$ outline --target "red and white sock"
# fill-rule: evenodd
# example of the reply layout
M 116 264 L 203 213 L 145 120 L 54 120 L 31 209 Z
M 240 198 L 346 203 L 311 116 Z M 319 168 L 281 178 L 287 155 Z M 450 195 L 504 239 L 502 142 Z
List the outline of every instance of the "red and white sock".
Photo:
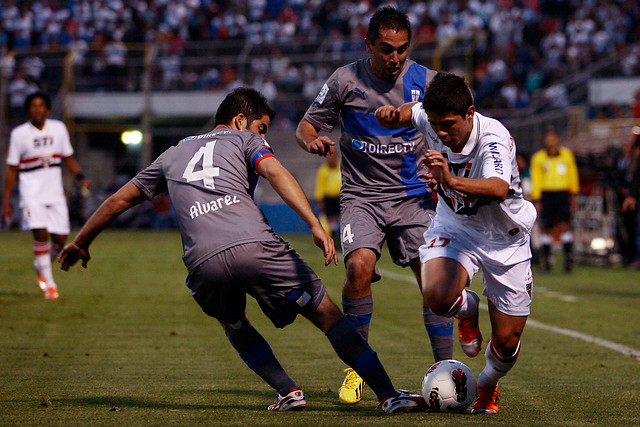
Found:
M 460 317 L 466 319 L 470 318 L 478 309 L 478 305 L 474 298 L 469 298 L 467 290 L 463 290 L 461 294 L 454 303 L 449 311 L 444 317 L 454 317 L 452 316 Z
M 34 265 L 37 271 L 38 275 L 44 279 L 47 285 L 47 289 L 52 287 L 57 288 L 52 272 L 50 254 L 50 249 L 49 242 L 34 241 L 33 248 L 34 256 L 35 260 Z
M 500 356 L 495 350 L 491 341 L 485 351 L 486 364 L 478 379 L 478 386 L 493 385 L 497 385 L 499 380 L 507 374 L 515 364 L 518 358 L 521 345 L 520 341 L 514 354 L 508 357 Z

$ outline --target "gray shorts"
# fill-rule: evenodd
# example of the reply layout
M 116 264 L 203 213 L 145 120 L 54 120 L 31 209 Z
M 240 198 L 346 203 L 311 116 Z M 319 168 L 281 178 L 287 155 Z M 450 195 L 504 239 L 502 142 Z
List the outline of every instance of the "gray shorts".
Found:
M 392 259 L 395 264 L 405 267 L 409 265 L 412 260 L 419 257 L 419 248 L 424 242 L 423 234 L 427 229 L 436 213 L 432 210 L 433 202 L 425 197 L 408 197 L 403 199 L 372 203 L 359 199 L 343 200 L 341 208 L 341 243 L 345 259 L 352 252 L 361 248 L 368 248 L 374 251 L 379 259 L 383 245 L 386 241 Z
M 187 286 L 191 289 L 193 297 L 206 314 L 225 323 L 234 323 L 243 318 L 246 307 L 246 293 L 255 298 L 264 313 L 276 327 L 282 328 L 293 322 L 298 314 L 310 313 L 316 310 L 326 291 L 324 285 L 316 274 L 290 245 L 283 241 L 263 241 L 236 245 L 213 256 L 194 269 L 187 278 Z

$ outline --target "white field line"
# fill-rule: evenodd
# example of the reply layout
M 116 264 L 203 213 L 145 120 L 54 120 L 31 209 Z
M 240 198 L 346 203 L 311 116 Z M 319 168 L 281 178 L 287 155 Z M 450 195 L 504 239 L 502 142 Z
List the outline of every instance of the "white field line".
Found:
M 634 358 L 640 361 L 640 350 L 639 350 L 610 341 L 572 330 L 566 329 L 544 324 L 528 317 L 527 326 L 545 330 L 585 341 L 614 351 Z M 415 278 L 409 275 L 392 272 L 385 269 L 380 269 L 381 273 L 390 278 L 396 280 L 401 280 L 410 283 L 415 284 Z M 486 310 L 489 308 L 484 304 L 480 304 L 480 307 Z M 535 288 L 536 292 L 540 288 Z M 571 302 L 575 301 L 574 298 Z
M 575 302 L 579 299 L 577 297 L 569 295 L 564 295 L 554 291 L 546 289 L 546 288 L 534 285 L 534 292 L 539 293 L 545 294 L 547 297 L 559 299 L 566 302 Z

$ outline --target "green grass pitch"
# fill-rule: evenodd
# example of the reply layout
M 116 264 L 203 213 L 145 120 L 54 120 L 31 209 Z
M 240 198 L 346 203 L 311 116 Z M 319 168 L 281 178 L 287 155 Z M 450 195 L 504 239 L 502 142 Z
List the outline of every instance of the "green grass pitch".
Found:
M 13 231 L 0 234 L 0 425 L 480 425 L 640 425 L 640 359 L 624 349 L 640 351 L 640 273 L 616 268 L 578 266 L 570 276 L 559 272 L 543 274 L 534 271 L 534 298 L 531 319 L 523 334 L 523 346 L 518 364 L 501 383 L 501 411 L 493 416 L 418 413 L 387 416 L 374 409 L 377 403 L 371 389 L 365 389 L 363 401 L 354 406 L 341 405 L 336 398 L 344 367 L 322 334 L 303 317 L 284 330 L 274 329 L 251 300 L 248 309 L 250 319 L 269 342 L 283 365 L 305 391 L 309 406 L 302 413 L 270 413 L 265 410 L 276 394 L 245 366 L 228 343 L 218 323 L 203 314 L 184 285 L 185 275 L 178 232 L 106 231 L 94 243 L 88 270 L 77 267 L 67 274 L 56 268 L 55 275 L 61 292 L 59 301 L 46 301 L 36 286 L 29 233 Z M 424 372 L 433 362 L 421 314 L 421 299 L 409 272 L 393 265 L 385 253 L 380 262 L 384 280 L 374 285 L 374 312 L 370 340 L 397 387 L 419 391 Z M 339 303 L 344 266 L 323 267 L 321 255 L 308 236 L 285 236 L 323 278 L 334 301 Z M 456 342 L 454 357 L 467 363 L 477 376 L 484 365 L 483 356 L 468 360 Z M 481 313 L 481 327 L 487 339 L 491 333 L 485 309 Z M 481 277 L 476 277 L 471 288 L 481 293 Z

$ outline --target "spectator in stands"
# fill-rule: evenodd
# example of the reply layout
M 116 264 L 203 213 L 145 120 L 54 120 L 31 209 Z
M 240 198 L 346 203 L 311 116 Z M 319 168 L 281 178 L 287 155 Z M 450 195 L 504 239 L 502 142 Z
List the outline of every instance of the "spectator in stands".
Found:
M 541 261 L 543 270 L 549 271 L 551 267 L 552 246 L 555 239 L 559 239 L 562 243 L 565 257 L 564 272 L 571 272 L 573 264 L 573 235 L 571 229 L 571 212 L 577 208 L 579 188 L 578 170 L 574 155 L 571 150 L 560 145 L 560 136 L 555 130 L 549 130 L 544 137 L 544 147 L 533 155 L 531 163 L 532 199 L 535 203 L 539 216 L 542 221 L 542 235 L 540 240 L 543 252 Z
M 172 65 L 189 49 L 182 49 L 190 40 L 236 40 L 254 45 L 280 46 L 286 57 L 298 53 L 309 54 L 305 42 L 316 43 L 318 55 L 324 60 L 337 62 L 313 78 L 324 81 L 335 67 L 350 61 L 347 52 L 359 49 L 369 17 L 380 2 L 355 2 L 348 0 L 329 2 L 304 2 L 297 0 L 230 2 L 164 0 L 160 1 L 78 0 L 71 2 L 51 2 L 20 0 L 8 0 L 0 4 L 0 43 L 6 39 L 7 48 L 65 46 L 82 42 L 99 47 L 109 36 L 123 41 L 160 43 L 170 33 L 178 48 L 170 54 Z M 554 7 L 552 2 L 504 2 L 496 0 L 470 2 L 400 2 L 400 8 L 405 9 L 416 31 L 415 43 L 442 43 L 448 36 L 469 37 L 487 33 L 478 39 L 477 56 L 492 60 L 491 68 L 481 63 L 474 79 L 476 104 L 486 107 L 505 108 L 509 100 L 517 108 L 525 107 L 537 99 L 533 91 L 552 85 L 552 89 L 545 95 L 556 109 L 566 106 L 565 89 L 557 80 L 613 53 L 623 56 L 618 73 L 629 76 L 637 75 L 640 68 L 640 47 L 625 49 L 626 45 L 639 38 L 640 1 L 602 0 L 595 2 L 565 2 L 562 7 Z M 293 83 L 284 76 L 307 76 L 304 65 L 293 63 L 284 68 L 287 74 L 272 70 L 270 77 L 279 93 L 299 89 L 299 80 Z M 97 74 L 105 78 L 107 57 L 96 60 L 91 76 Z M 237 80 L 220 87 L 228 89 L 253 79 L 241 74 Z M 211 65 L 203 64 L 197 71 L 206 73 Z M 134 90 L 137 84 L 128 82 L 123 89 Z M 118 60 L 111 68 L 115 71 L 123 71 Z M 514 99 L 514 86 L 522 89 Z M 107 90 L 99 82 L 94 89 Z M 180 73 L 194 73 L 185 67 Z M 122 48 L 114 45 L 113 52 Z M 305 92 L 317 92 L 304 88 Z M 188 84 L 177 87 L 189 88 Z

